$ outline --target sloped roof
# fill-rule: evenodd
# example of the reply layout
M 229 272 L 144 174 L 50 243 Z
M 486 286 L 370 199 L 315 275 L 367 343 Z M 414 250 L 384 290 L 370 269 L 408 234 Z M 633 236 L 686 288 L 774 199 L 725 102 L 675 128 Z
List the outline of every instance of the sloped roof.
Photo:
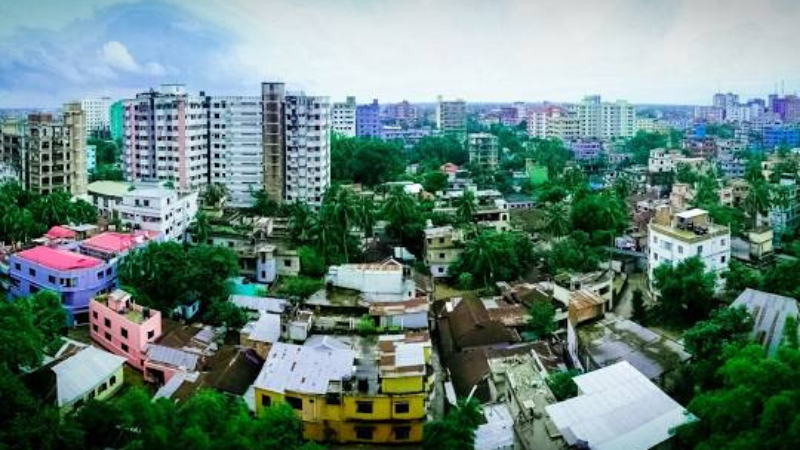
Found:
M 187 352 L 183 350 L 173 348 L 155 344 L 150 344 L 147 349 L 147 354 L 148 360 L 156 363 L 167 364 L 176 367 L 181 367 L 189 370 L 193 370 L 196 368 L 198 360 L 198 356 L 192 353 Z
M 59 226 L 52 226 L 45 235 L 48 239 L 72 239 L 76 238 L 77 234 L 76 232 L 72 230 L 65 227 Z
M 520 342 L 520 337 L 516 331 L 503 325 L 500 321 L 491 318 L 483 302 L 478 300 L 462 299 L 446 316 L 451 337 L 456 347 L 461 348 L 506 343 Z
M 321 395 L 326 393 L 330 382 L 349 378 L 354 374 L 355 352 L 351 350 L 337 349 L 326 349 L 276 342 L 272 346 L 262 369 L 254 384 L 258 388 L 277 393 L 292 392 Z
M 114 374 L 125 362 L 126 358 L 104 351 L 92 346 L 88 346 L 73 356 L 53 366 L 52 370 L 57 374 L 57 395 L 59 407 L 69 404 L 85 395 Z
M 753 335 L 756 340 L 767 348 L 769 354 L 774 354 L 782 342 L 785 322 L 788 317 L 798 318 L 798 305 L 795 299 L 748 288 L 738 296 L 730 307 L 744 306 L 753 317 L 754 321 Z
M 127 251 L 145 243 L 157 235 L 157 233 L 153 232 L 127 233 L 109 232 L 104 232 L 81 242 L 81 246 L 87 247 L 110 253 L 119 253 Z
M 42 246 L 38 246 L 33 248 L 16 253 L 16 256 L 55 270 L 72 270 L 92 268 L 100 265 L 104 262 L 100 259 L 69 251 Z
M 277 342 L 279 340 L 281 332 L 281 317 L 276 314 L 271 314 L 265 313 L 260 316 L 258 320 L 247 324 L 243 332 L 247 333 L 250 340 L 269 343 Z
M 586 444 L 587 448 L 603 450 L 643 450 L 651 448 L 670 438 L 672 429 L 694 419 L 687 411 L 627 362 L 623 361 L 613 365 L 573 378 L 581 394 L 577 397 L 545 407 L 545 409 L 569 445 Z

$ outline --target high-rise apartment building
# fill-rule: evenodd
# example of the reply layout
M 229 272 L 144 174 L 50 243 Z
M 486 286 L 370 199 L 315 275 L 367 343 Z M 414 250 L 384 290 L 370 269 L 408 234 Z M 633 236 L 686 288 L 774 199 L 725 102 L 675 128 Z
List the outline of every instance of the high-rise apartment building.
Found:
M 330 184 L 330 102 L 328 97 L 316 96 L 308 96 L 301 92 L 287 94 L 285 101 L 285 171 L 286 171 L 284 200 L 289 203 L 303 202 L 315 207 L 321 204 L 323 195 Z
M 466 104 L 465 100 L 446 101 L 440 96 L 438 100 L 436 112 L 436 118 L 437 128 L 444 134 L 448 134 L 456 136 L 462 143 L 466 138 Z
M 264 172 L 262 161 L 262 100 L 260 96 L 209 96 L 204 99 L 208 111 L 209 182 L 225 185 L 228 193 L 227 205 L 235 207 L 247 207 L 253 204 L 252 193 L 263 189 Z
M 134 100 L 124 100 L 124 163 L 126 176 L 129 181 L 143 181 L 172 182 L 177 190 L 182 193 L 201 190 L 208 182 L 209 157 L 208 155 L 207 110 L 204 97 L 187 95 L 183 85 L 162 85 L 158 91 L 152 90 L 138 94 Z
M 25 146 L 27 135 L 27 121 L 23 119 L 10 119 L 0 122 L 0 163 L 3 167 L 3 171 L 7 173 L 10 177 L 18 180 L 24 184 L 24 175 L 27 169 L 27 165 Z
M 389 119 L 401 124 L 410 124 L 417 120 L 418 114 L 416 107 L 404 99 L 402 102 L 391 104 L 386 107 L 385 116 Z
M 262 140 L 263 184 L 270 198 L 278 202 L 282 202 L 285 194 L 286 138 L 286 120 L 285 103 L 286 99 L 284 83 L 269 82 L 271 83 L 262 83 Z
M 356 98 L 353 96 L 348 96 L 346 102 L 341 102 L 333 103 L 332 108 L 332 130 L 337 133 L 347 137 L 356 137 Z
M 380 107 L 378 100 L 374 99 L 371 104 L 359 105 L 356 110 L 356 135 L 363 137 L 380 137 L 381 133 Z
M 29 114 L 24 138 L 19 141 L 23 145 L 19 154 L 25 160 L 20 164 L 24 169 L 21 179 L 27 189 L 43 194 L 62 190 L 74 196 L 86 194 L 87 185 L 85 117 L 79 103 L 64 104 L 62 116 L 56 119 L 50 114 Z
M 493 171 L 497 169 L 498 161 L 498 140 L 496 136 L 488 133 L 472 133 L 468 135 L 469 163 L 482 166 L 485 170 Z
M 81 100 L 80 105 L 86 116 L 86 132 L 88 136 L 106 137 L 109 135 L 110 123 L 110 109 L 113 102 L 110 97 L 100 97 L 98 98 L 90 98 Z
M 579 120 L 581 137 L 609 139 L 619 137 L 630 137 L 634 135 L 636 130 L 636 115 L 634 107 L 625 101 L 619 101 L 611 103 L 601 101 L 601 96 L 586 96 L 580 103 L 571 106 L 570 110 Z

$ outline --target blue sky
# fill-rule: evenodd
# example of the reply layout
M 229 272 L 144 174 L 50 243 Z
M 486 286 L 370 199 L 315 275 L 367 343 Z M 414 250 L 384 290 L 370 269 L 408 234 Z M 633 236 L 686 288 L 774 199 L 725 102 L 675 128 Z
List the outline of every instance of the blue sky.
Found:
M 355 94 L 363 103 L 374 97 L 384 101 L 433 101 L 438 94 L 476 101 L 573 101 L 590 92 L 637 102 L 707 103 L 715 89 L 738 91 L 747 96 L 764 96 L 783 79 L 788 93 L 800 90 L 800 59 L 797 52 L 797 25 L 800 21 L 800 1 L 792 0 L 400 0 L 140 0 L 0 0 L 0 107 L 52 107 L 72 99 L 100 95 L 123 97 L 165 82 L 184 82 L 193 91 L 203 90 L 220 94 L 258 94 L 261 80 L 281 80 L 293 88 L 337 98 Z

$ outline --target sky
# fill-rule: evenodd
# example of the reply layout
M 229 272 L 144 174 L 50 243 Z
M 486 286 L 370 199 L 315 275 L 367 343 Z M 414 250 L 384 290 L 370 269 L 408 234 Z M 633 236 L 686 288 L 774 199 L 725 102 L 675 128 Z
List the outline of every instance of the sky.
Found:
M 69 100 L 105 95 L 121 99 L 163 83 L 184 83 L 190 91 L 226 95 L 259 95 L 261 81 L 284 81 L 290 89 L 343 100 L 348 94 L 365 103 L 376 97 L 383 103 L 404 100 L 430 103 L 439 95 L 476 102 L 503 101 L 577 101 L 588 93 L 640 103 L 709 104 L 714 91 L 734 91 L 745 97 L 764 97 L 783 85 L 786 93 L 800 91 L 800 62 L 797 31 L 800 20 L 800 0 L 209 0 L 0 0 L 0 107 L 55 107 Z

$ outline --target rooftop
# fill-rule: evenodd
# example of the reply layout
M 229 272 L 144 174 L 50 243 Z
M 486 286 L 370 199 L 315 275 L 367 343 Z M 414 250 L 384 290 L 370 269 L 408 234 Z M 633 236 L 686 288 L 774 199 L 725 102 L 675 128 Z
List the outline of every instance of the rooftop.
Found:
M 125 363 L 126 358 L 104 351 L 92 346 L 88 346 L 73 356 L 55 365 L 52 369 L 57 374 L 57 393 L 59 405 L 67 404 L 84 395 L 113 374 Z
M 122 253 L 141 245 L 154 238 L 159 233 L 146 231 L 144 232 L 131 233 L 105 232 L 97 235 L 81 242 L 81 246 L 107 253 L 112 253 L 117 254 Z
M 263 313 L 257 321 L 250 322 L 243 328 L 242 333 L 248 335 L 249 340 L 269 343 L 273 343 L 279 340 L 281 332 L 281 316 L 276 314 Z
M 754 319 L 753 333 L 755 340 L 765 346 L 770 354 L 775 354 L 783 339 L 784 329 L 787 318 L 791 317 L 798 318 L 798 305 L 795 299 L 748 288 L 738 296 L 730 307 L 744 306 L 750 312 Z
M 669 439 L 674 428 L 695 419 L 688 411 L 668 396 L 629 363 L 624 361 L 574 378 L 581 394 L 577 397 L 546 407 L 547 412 L 569 445 L 583 445 L 591 449 L 610 450 L 614 449 L 637 450 L 649 449 Z
M 16 253 L 15 255 L 26 260 L 30 261 L 55 270 L 74 270 L 85 269 L 99 266 L 104 263 L 100 259 L 65 250 L 57 249 L 44 246 L 39 246 Z
M 276 342 L 271 348 L 263 367 L 255 383 L 255 387 L 277 393 L 291 392 L 322 395 L 328 393 L 330 383 L 350 378 L 354 375 L 355 355 L 354 350 L 336 349 L 328 349 Z
M 48 239 L 74 239 L 78 236 L 76 232 L 68 228 L 60 226 L 52 226 L 45 235 Z
M 264 297 L 245 295 L 238 295 L 234 294 L 229 297 L 229 301 L 238 306 L 245 309 L 259 311 L 274 313 L 283 313 L 286 308 L 287 300 L 279 298 Z
M 95 181 L 87 185 L 87 189 L 90 194 L 95 194 L 112 197 L 122 197 L 129 191 L 130 183 L 119 181 Z

